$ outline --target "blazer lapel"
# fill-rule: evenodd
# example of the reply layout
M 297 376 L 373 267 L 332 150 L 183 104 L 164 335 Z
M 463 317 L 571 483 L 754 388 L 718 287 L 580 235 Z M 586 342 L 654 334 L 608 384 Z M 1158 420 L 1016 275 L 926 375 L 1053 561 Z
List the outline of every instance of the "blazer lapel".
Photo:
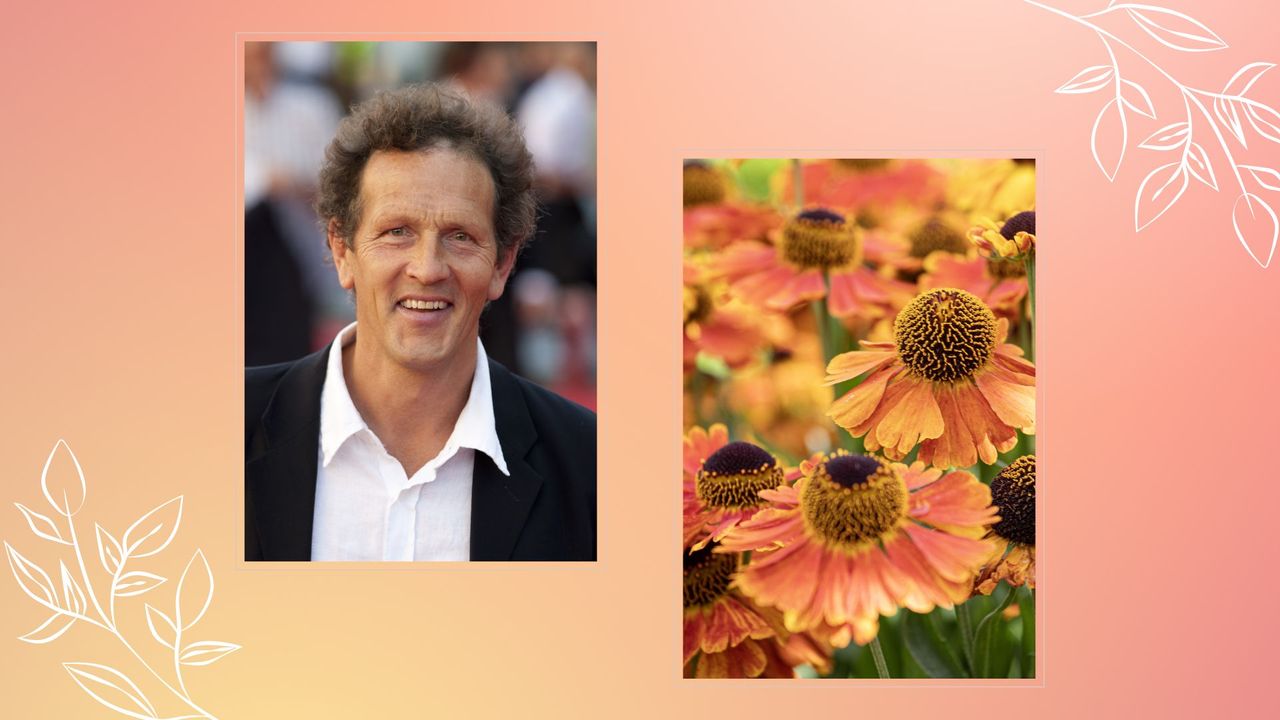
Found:
M 325 377 L 328 348 L 299 360 L 283 377 L 264 414 L 246 465 L 246 502 L 250 504 L 264 561 L 310 561 L 315 496 L 320 419 L 320 397 Z
M 476 561 L 502 561 L 511 559 L 517 542 L 542 483 L 542 478 L 524 459 L 538 437 L 519 385 L 511 374 L 499 364 L 490 360 L 489 365 L 496 429 L 510 476 L 505 476 L 485 453 L 476 453 L 474 461 L 471 530 L 471 560 Z

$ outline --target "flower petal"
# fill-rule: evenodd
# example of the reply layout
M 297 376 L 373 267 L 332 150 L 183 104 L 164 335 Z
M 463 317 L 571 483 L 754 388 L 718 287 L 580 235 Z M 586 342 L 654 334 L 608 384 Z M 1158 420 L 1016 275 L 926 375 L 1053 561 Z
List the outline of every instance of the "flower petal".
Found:
M 886 414 L 875 431 L 877 441 L 886 448 L 894 448 L 899 456 L 905 455 L 923 439 L 937 438 L 943 434 L 945 427 L 940 409 L 934 396 L 933 383 L 917 378 L 908 378 L 899 384 L 908 386 L 900 399 Z
M 1034 434 L 1035 418 L 1035 402 L 1036 390 L 1034 386 L 1020 384 L 1013 380 L 1014 376 L 1001 368 L 992 367 L 988 372 L 979 373 L 975 380 L 993 411 L 1005 423 L 1016 428 L 1021 428 L 1029 434 Z
M 982 537 L 989 525 L 997 520 L 997 511 L 991 504 L 990 489 L 967 471 L 954 471 L 911 494 L 909 514 L 912 518 L 951 533 L 976 539 Z

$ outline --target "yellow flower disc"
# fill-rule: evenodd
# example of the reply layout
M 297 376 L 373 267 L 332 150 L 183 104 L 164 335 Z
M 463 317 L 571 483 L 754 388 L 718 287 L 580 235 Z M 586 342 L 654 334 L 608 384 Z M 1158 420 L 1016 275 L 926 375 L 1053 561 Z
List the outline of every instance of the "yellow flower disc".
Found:
M 785 225 L 781 250 L 783 258 L 793 265 L 803 269 L 830 269 L 843 266 L 859 260 L 860 245 L 852 227 L 848 225 L 842 215 L 822 208 L 803 211 Z
M 727 593 L 732 575 L 737 570 L 737 554 L 713 553 L 716 543 L 711 545 L 684 555 L 684 566 L 683 605 L 685 609 L 710 605 Z
M 915 374 L 936 382 L 951 382 L 970 377 L 988 362 L 996 345 L 996 320 L 992 312 L 975 295 L 959 289 L 936 289 L 916 297 L 899 314 L 895 324 L 895 338 L 901 360 Z
M 696 495 L 709 507 L 719 509 L 739 509 L 759 506 L 766 502 L 757 494 L 762 490 L 773 489 L 784 483 L 784 472 L 770 453 L 750 443 L 736 441 L 722 447 L 705 460 L 695 479 Z
M 884 167 L 889 164 L 889 159 L 838 159 L 834 161 L 839 165 L 850 170 L 859 171 L 865 171 L 876 170 Z
M 688 208 L 700 205 L 718 203 L 724 200 L 726 192 L 724 179 L 716 170 L 702 163 L 689 163 L 684 166 L 683 175 L 683 207 Z
M 925 258 L 932 252 L 940 250 L 953 254 L 963 255 L 969 251 L 971 245 L 965 236 L 941 220 L 934 218 L 926 222 L 911 233 L 910 238 L 911 245 L 909 253 L 912 257 Z
M 1001 520 L 991 528 L 995 533 L 1006 540 L 1031 546 L 1035 546 L 1035 455 L 1027 455 L 1019 458 L 1000 471 L 990 484 L 994 504 L 998 509 Z
M 875 542 L 897 527 L 905 516 L 908 505 L 908 490 L 902 477 L 887 461 L 874 457 L 837 451 L 816 467 L 802 494 L 801 503 L 804 519 L 809 530 L 829 547 L 856 550 Z

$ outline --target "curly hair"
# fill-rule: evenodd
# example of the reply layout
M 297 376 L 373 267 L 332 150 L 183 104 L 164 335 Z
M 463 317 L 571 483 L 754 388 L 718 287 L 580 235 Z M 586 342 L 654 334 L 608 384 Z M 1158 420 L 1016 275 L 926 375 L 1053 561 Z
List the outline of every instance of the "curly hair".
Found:
M 533 159 L 525 144 L 522 131 L 513 119 L 498 107 L 474 100 L 438 84 L 423 84 L 382 92 L 355 107 L 350 115 L 343 119 L 326 151 L 315 206 L 318 214 L 325 222 L 336 221 L 337 231 L 350 248 L 361 214 L 359 191 L 362 172 L 371 155 L 378 150 L 413 151 L 447 147 L 472 154 L 487 167 L 495 185 L 494 224 L 499 257 L 519 250 L 534 232 L 536 217 Z

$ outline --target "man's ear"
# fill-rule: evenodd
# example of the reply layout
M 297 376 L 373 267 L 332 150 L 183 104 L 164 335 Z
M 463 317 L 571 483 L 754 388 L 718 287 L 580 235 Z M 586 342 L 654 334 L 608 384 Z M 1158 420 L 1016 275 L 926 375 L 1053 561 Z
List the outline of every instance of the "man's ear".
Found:
M 503 293 L 507 281 L 513 269 L 519 247 L 514 247 L 504 252 L 500 251 L 498 260 L 495 265 L 489 289 L 488 300 L 493 301 L 499 299 Z
M 354 287 L 354 273 L 351 265 L 354 255 L 347 246 L 340 230 L 340 225 L 336 219 L 330 219 L 327 225 L 327 240 L 329 248 L 338 276 L 339 282 L 344 289 L 351 291 Z

